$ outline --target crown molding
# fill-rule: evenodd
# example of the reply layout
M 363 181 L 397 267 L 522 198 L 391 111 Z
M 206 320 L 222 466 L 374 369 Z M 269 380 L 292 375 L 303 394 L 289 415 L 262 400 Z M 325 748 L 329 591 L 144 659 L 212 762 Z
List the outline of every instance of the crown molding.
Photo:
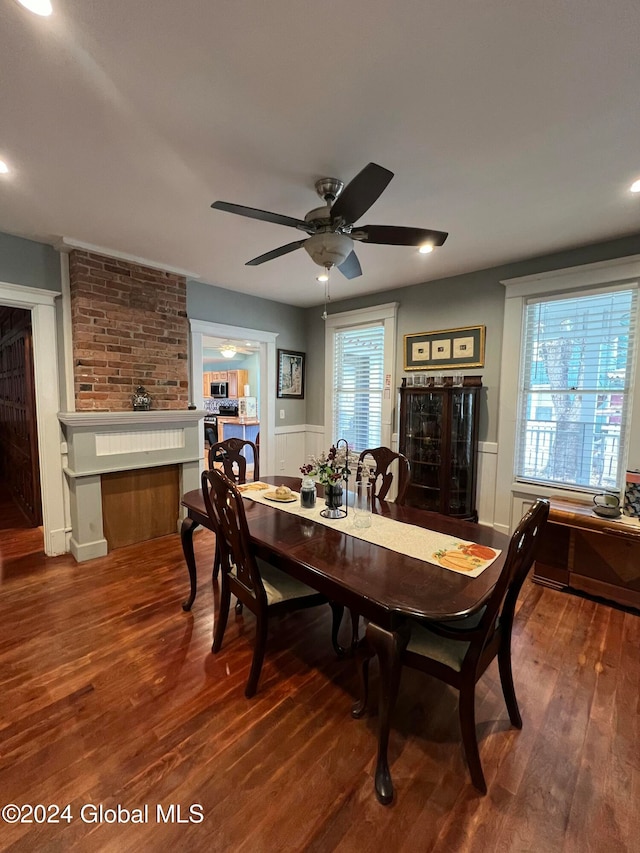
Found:
M 78 249 L 103 255 L 117 259 L 182 276 L 192 279 L 200 279 L 199 275 L 189 271 L 130 254 L 88 243 L 72 238 L 63 236 L 54 244 L 54 248 L 61 253 L 70 253 L 73 249 Z

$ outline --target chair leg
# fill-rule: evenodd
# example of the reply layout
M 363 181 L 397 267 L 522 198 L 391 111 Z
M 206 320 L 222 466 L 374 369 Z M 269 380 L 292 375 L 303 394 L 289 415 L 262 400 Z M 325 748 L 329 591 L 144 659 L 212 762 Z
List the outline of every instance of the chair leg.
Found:
M 520 714 L 514 687 L 511 659 L 510 643 L 502 646 L 499 651 L 498 656 L 499 670 L 504 698 L 511 722 L 514 727 L 522 729 L 522 719 Z
M 221 564 L 221 559 L 220 550 L 218 544 L 217 535 L 216 537 L 216 541 L 212 571 L 212 583 L 216 581 L 219 575 Z
M 340 646 L 338 642 L 338 635 L 344 612 L 344 607 L 335 603 L 336 602 L 329 602 L 332 612 L 332 622 L 331 639 L 334 650 L 337 656 L 341 657 L 346 654 L 347 650 Z
M 366 710 L 368 702 L 369 682 L 369 665 L 374 653 L 368 643 L 365 647 L 361 646 L 358 651 L 359 663 L 358 670 L 360 685 L 360 697 L 358 701 L 353 704 L 351 713 L 354 718 L 359 718 L 363 716 Z
M 350 610 L 350 615 L 352 626 L 352 633 L 351 648 L 352 652 L 357 646 L 359 637 L 359 614 L 351 608 Z
M 486 794 L 487 788 L 481 764 L 478 747 L 475 718 L 475 682 L 469 686 L 463 685 L 460 690 L 459 703 L 459 716 L 462 738 L 467 762 L 473 784 L 482 794 Z
M 230 589 L 228 583 L 223 574 L 220 595 L 220 600 L 215 628 L 214 640 L 212 650 L 214 654 L 220 650 L 228 619 L 230 603 Z
M 257 687 L 261 672 L 266 645 L 267 637 L 268 619 L 266 614 L 256 613 L 256 634 L 254 650 L 250 672 L 245 691 L 246 698 L 250 698 L 256 693 Z

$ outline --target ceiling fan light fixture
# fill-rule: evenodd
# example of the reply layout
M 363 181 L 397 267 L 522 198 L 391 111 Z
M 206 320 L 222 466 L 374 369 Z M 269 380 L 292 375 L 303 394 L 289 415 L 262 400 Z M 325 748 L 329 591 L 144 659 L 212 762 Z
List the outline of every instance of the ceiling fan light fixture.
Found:
M 53 9 L 50 0 L 17 0 L 18 3 L 33 13 L 40 16 L 51 16 Z
M 635 193 L 640 193 L 640 179 L 634 182 L 630 187 L 630 192 Z
M 353 249 L 353 240 L 344 234 L 332 232 L 313 234 L 302 245 L 315 263 L 326 268 L 333 266 L 340 266 L 350 254 Z
M 418 248 L 418 252 L 421 254 L 428 254 L 432 252 L 434 248 L 432 244 L 423 244 Z
M 233 358 L 236 354 L 237 350 L 234 344 L 223 344 L 220 349 L 220 352 L 223 357 L 228 359 Z
M 4 161 L 0 160 L 0 174 L 8 174 L 9 172 L 9 168 L 7 164 Z

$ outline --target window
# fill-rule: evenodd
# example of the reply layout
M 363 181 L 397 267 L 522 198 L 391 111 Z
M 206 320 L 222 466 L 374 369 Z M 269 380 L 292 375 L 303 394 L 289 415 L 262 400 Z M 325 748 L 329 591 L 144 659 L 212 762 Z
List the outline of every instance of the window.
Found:
M 358 453 L 365 449 L 380 446 L 382 441 L 382 412 L 384 373 L 384 326 L 382 321 L 372 325 L 336 330 L 334 338 L 333 406 L 333 437 L 346 439 L 349 447 Z
M 392 401 L 391 395 L 393 364 L 395 353 L 395 331 L 396 303 L 373 308 L 331 315 L 326 319 L 326 387 L 325 406 L 326 414 L 325 441 L 329 444 L 345 438 L 350 448 L 355 454 L 372 447 L 390 446 Z
M 528 299 L 525 305 L 516 442 L 515 471 L 517 480 L 596 490 L 620 488 L 626 455 L 628 413 L 630 408 L 636 308 L 636 287 L 623 286 L 596 292 L 578 293 Z

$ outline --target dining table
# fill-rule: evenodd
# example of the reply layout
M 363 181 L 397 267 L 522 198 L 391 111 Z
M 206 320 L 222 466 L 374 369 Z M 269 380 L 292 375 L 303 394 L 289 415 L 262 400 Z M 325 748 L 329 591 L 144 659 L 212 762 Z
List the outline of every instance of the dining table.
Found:
M 408 642 L 408 620 L 445 621 L 462 619 L 480 610 L 492 592 L 506 559 L 509 537 L 488 526 L 396 503 L 375 500 L 373 510 L 373 522 L 378 515 L 398 521 L 398 540 L 403 539 L 403 525 L 412 525 L 460 540 L 490 547 L 500 554 L 476 577 L 439 566 L 427 552 L 422 560 L 395 550 L 392 542 L 381 545 L 348 533 L 350 506 L 347 498 L 347 527 L 317 522 L 305 512 L 282 511 L 279 506 L 246 498 L 244 502 L 251 541 L 256 554 L 367 620 L 366 639 L 379 661 L 378 748 L 375 776 L 375 790 L 379 801 L 385 805 L 393 801 L 394 791 L 387 756 L 391 720 L 399 685 L 402 651 Z M 181 541 L 190 579 L 190 595 L 183 605 L 184 610 L 192 608 L 197 592 L 197 574 L 192 535 L 198 526 L 213 529 L 205 508 L 201 489 L 185 493 L 181 502 L 187 512 L 181 528 Z M 300 490 L 301 478 L 278 476 L 261 477 L 263 483 L 288 486 L 294 493 Z M 356 716 L 357 702 L 351 711 Z M 319 502 L 323 502 L 320 489 Z

